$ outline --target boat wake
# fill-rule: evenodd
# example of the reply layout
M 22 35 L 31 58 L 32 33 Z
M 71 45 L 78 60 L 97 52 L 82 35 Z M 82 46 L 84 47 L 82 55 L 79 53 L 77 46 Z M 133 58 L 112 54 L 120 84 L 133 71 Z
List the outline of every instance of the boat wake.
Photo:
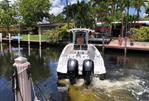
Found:
M 82 79 L 78 80 L 76 84 L 72 86 L 74 86 L 78 88 L 80 88 L 76 90 L 82 89 L 81 90 L 77 92 L 82 92 L 79 94 L 86 94 L 86 90 L 87 91 L 93 94 L 96 100 L 101 101 L 106 99 L 106 101 L 147 101 L 148 98 L 149 100 L 149 80 L 147 79 L 149 75 L 149 73 L 143 71 L 135 70 L 128 70 L 124 69 L 126 70 L 121 70 L 109 73 L 108 76 L 107 80 L 103 80 L 103 81 L 98 78 L 100 77 L 93 77 L 92 79 L 92 83 L 88 87 L 84 87 L 84 80 Z M 119 78 L 115 78 L 116 76 L 120 76 Z M 68 88 L 71 89 L 71 86 Z M 74 90 L 69 90 L 72 91 Z M 70 96 L 71 98 L 71 95 Z

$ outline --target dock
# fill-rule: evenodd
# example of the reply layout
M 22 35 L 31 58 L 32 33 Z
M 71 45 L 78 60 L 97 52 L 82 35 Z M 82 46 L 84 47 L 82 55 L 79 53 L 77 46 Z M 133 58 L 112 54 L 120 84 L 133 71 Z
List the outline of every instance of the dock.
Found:
M 100 48 L 105 47 L 103 48 L 107 49 L 122 50 L 126 49 L 125 48 L 129 51 L 144 51 L 149 52 L 149 42 L 132 42 L 133 44 L 132 46 L 131 43 L 129 40 L 126 42 L 126 46 L 125 43 L 125 42 L 124 40 L 120 46 L 118 40 L 115 39 L 113 40 L 108 44 L 104 44 L 105 45 L 103 46 L 103 44 L 98 44 L 94 44 L 95 46 Z
M 100 43 L 100 44 L 98 43 L 94 44 L 97 48 L 101 48 L 104 47 L 105 49 L 118 50 L 124 50 L 125 48 L 129 51 L 142 51 L 142 52 L 144 51 L 149 52 L 149 42 L 133 42 L 133 45 L 129 44 L 132 43 L 128 40 L 126 43 L 126 44 L 125 46 L 125 41 L 122 42 L 122 45 L 119 45 L 119 43 L 117 39 L 112 39 L 110 43 L 106 44 L 104 44 L 104 45 Z M 32 46 L 37 46 L 39 45 L 39 41 L 31 41 L 30 44 Z M 51 46 L 51 44 L 45 41 L 40 43 L 43 45 L 41 46 Z M 28 41 L 20 41 L 21 47 L 22 45 L 24 46 L 28 45 Z M 17 45 L 18 43 L 18 41 L 16 40 L 11 40 L 11 44 Z M 3 43 L 9 43 L 9 40 L 7 39 L 3 39 Z M 58 43 L 56 44 L 60 44 L 62 43 Z M 63 43 L 61 44 L 65 44 L 67 43 Z

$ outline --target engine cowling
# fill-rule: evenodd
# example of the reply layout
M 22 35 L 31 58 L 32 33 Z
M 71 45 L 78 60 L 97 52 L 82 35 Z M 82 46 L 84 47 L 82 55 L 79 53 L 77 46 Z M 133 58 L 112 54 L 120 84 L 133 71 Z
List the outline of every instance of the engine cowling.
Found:
M 91 83 L 91 75 L 93 72 L 94 66 L 94 62 L 90 59 L 86 59 L 85 61 L 84 59 L 83 66 L 83 75 L 85 82 L 87 85 Z
M 69 59 L 67 63 L 67 71 L 68 77 L 70 81 L 71 84 L 74 84 L 76 81 L 76 79 L 78 75 L 78 61 L 75 59 Z

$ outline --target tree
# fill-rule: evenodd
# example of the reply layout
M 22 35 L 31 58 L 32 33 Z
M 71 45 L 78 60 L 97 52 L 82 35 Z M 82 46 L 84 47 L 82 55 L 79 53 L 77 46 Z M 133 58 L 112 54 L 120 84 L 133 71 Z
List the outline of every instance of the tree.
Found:
M 42 21 L 45 16 L 47 18 L 49 15 L 49 10 L 51 6 L 50 2 L 48 1 L 50 0 L 19 0 L 19 5 L 21 16 L 22 16 L 24 21 L 27 26 L 32 27 L 36 25 L 38 23 L 36 22 Z
M 56 16 L 52 14 L 50 15 L 49 15 L 48 19 L 49 17 L 49 22 L 52 23 L 61 23 L 65 21 L 64 16 L 61 14 L 60 14 Z
M 128 22 L 132 22 L 136 20 L 136 16 L 130 16 L 129 12 L 130 8 L 134 7 L 137 11 L 137 17 L 139 20 L 139 16 L 140 8 L 145 5 L 144 4 L 145 0 L 91 0 L 93 6 L 96 11 L 96 15 L 95 15 L 98 21 L 107 23 L 111 24 L 111 22 L 120 21 L 122 24 L 122 37 L 123 35 L 123 30 L 125 27 L 125 31 L 129 31 L 127 30 L 129 29 Z
M 16 24 L 17 22 L 15 18 L 16 14 L 15 7 L 16 6 L 12 4 L 11 6 L 8 0 L 4 0 L 0 2 L 0 22 L 1 26 L 5 27 L 7 29 L 7 33 L 9 33 L 9 27 L 12 25 Z
M 145 1 L 147 0 L 132 0 L 132 5 L 137 11 L 137 20 L 139 20 L 139 15 L 141 7 L 143 7 L 144 6 L 145 8 Z
M 148 0 L 144 3 L 146 3 L 145 10 L 146 8 L 146 12 L 148 15 L 149 18 L 149 0 Z
M 67 15 L 69 19 L 69 21 L 73 21 L 74 22 L 76 27 L 88 27 L 93 28 L 95 24 L 94 17 L 92 13 L 92 8 L 90 4 L 91 3 L 85 3 L 84 1 L 80 2 L 78 0 L 77 4 L 75 4 L 69 5 L 64 8 L 63 14 Z

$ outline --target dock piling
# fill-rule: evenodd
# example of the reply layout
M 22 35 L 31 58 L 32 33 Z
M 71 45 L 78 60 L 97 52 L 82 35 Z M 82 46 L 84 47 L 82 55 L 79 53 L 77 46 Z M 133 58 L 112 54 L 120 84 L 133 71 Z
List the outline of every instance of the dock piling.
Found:
M 31 32 L 29 32 L 28 37 L 28 54 L 30 57 L 30 36 Z
M 18 46 L 19 52 L 18 50 L 20 56 L 21 53 L 20 52 L 20 33 L 18 33 Z
M 11 46 L 11 34 L 9 32 L 8 36 L 9 34 L 9 53 L 12 53 Z
M 31 96 L 31 84 L 29 71 L 29 67 L 30 63 L 28 62 L 26 58 L 19 56 L 21 57 L 19 57 L 15 59 L 15 63 L 13 65 L 13 72 L 12 81 L 12 85 L 14 93 L 14 98 L 15 100 L 13 101 L 32 101 Z
M 0 41 L 1 53 L 3 52 L 2 40 L 2 33 L 0 33 Z
M 127 37 L 125 37 L 125 44 L 124 53 L 126 56 L 127 52 Z

